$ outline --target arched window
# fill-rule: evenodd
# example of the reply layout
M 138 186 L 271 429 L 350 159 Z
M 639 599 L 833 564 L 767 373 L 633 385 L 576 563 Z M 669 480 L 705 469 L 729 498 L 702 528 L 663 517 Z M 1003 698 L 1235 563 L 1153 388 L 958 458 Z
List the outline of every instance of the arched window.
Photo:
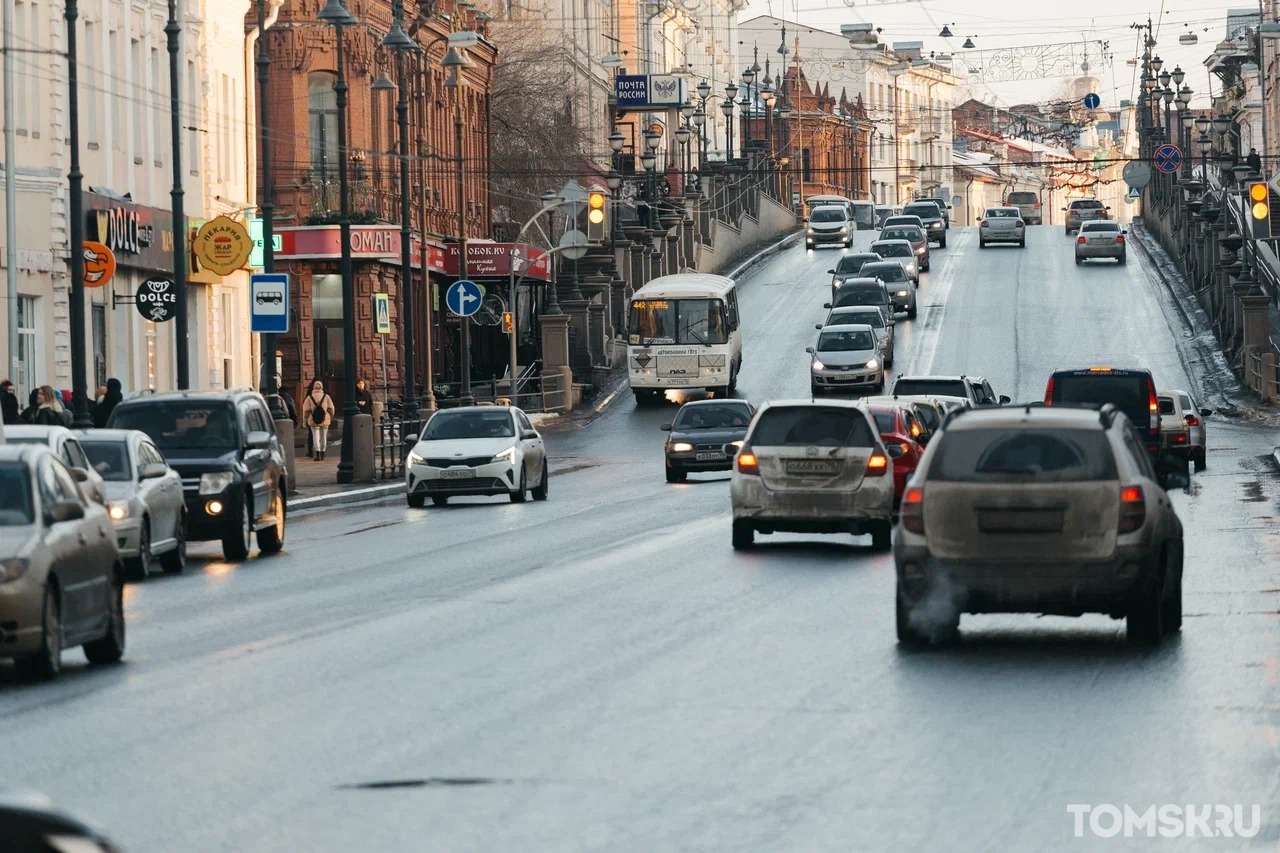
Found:
M 333 87 L 336 81 L 336 74 L 325 71 L 313 72 L 308 75 L 308 104 L 311 165 L 314 178 L 322 182 L 336 179 L 338 164 L 338 114 L 336 94 Z

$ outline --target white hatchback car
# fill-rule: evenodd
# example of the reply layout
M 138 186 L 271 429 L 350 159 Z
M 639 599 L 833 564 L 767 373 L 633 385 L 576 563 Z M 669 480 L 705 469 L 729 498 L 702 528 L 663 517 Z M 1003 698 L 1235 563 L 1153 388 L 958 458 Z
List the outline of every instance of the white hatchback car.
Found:
M 429 496 L 435 505 L 443 507 L 451 496 L 475 495 L 484 496 L 508 495 L 513 503 L 523 503 L 529 494 L 537 501 L 547 500 L 549 473 L 543 439 L 522 409 L 502 406 L 477 406 L 437 411 L 425 425 L 417 443 L 406 459 L 406 490 L 409 507 L 421 508 Z
M 736 456 L 731 482 L 733 548 L 741 550 L 752 546 L 755 533 L 792 532 L 870 534 L 875 550 L 889 550 L 891 543 L 894 491 L 893 464 L 870 415 L 853 401 L 800 401 L 767 402 L 757 413 Z

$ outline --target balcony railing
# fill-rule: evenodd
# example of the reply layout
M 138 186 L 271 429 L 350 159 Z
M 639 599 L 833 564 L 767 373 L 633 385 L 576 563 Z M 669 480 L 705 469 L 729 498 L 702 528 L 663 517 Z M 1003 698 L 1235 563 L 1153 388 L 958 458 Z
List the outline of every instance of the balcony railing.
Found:
M 919 165 L 916 160 L 907 158 L 900 158 L 898 161 L 898 174 L 900 182 L 906 182 L 918 180 L 920 176 L 919 171 Z

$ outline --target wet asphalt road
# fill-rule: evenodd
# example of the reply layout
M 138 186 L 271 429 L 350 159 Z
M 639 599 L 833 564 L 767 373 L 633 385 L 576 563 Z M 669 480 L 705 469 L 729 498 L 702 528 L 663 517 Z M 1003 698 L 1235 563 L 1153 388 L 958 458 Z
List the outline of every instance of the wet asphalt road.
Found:
M 964 617 L 960 645 L 936 652 L 902 653 L 894 643 L 892 558 L 870 553 L 868 538 L 775 535 L 747 556 L 730 551 L 726 476 L 708 475 L 674 487 L 662 481 L 660 426 L 675 408 L 637 410 L 624 390 L 595 419 L 555 428 L 547 440 L 559 471 L 546 504 L 479 500 L 419 511 L 387 503 L 293 518 L 285 555 L 230 566 L 206 546 L 187 575 L 130 587 L 127 664 L 93 671 L 72 651 L 60 683 L 22 687 L 0 672 L 0 763 L 6 781 L 36 788 L 104 823 L 129 851 L 919 851 L 1276 849 L 1280 831 L 1280 616 L 1280 542 L 1275 535 L 1280 483 L 1268 461 L 1276 428 L 1250 419 L 1211 418 L 1209 469 L 1174 499 L 1187 529 L 1184 632 L 1155 651 L 1127 648 L 1121 621 L 1010 616 Z M 977 248 L 974 230 L 956 228 L 923 280 L 918 320 L 899 319 L 896 372 L 974 372 L 1017 400 L 1040 399 L 1050 369 L 1096 363 L 1150 366 L 1160 386 L 1201 389 L 1178 316 L 1135 253 L 1127 266 L 1073 266 L 1071 246 L 1058 229 L 1031 228 L 1028 248 Z M 741 297 L 747 345 L 740 394 L 756 401 L 807 394 L 807 356 L 838 250 L 789 249 L 743 275 Z M 1262 804 L 1263 829 L 1255 839 L 1076 839 L 1068 803 L 1145 806 L 1172 803 Z

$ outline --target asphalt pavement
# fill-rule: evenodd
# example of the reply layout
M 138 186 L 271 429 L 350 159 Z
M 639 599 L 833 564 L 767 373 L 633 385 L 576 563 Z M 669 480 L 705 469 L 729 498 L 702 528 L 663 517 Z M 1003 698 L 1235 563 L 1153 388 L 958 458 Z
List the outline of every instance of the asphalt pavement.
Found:
M 293 515 L 284 554 L 233 566 L 202 545 L 186 575 L 128 587 L 129 649 L 122 667 L 90 670 L 72 651 L 60 682 L 28 687 L 0 671 L 0 749 L 6 781 L 38 789 L 107 826 L 128 851 L 984 851 L 1276 849 L 1280 834 L 1280 655 L 1280 541 L 1275 534 L 1280 485 L 1269 460 L 1276 426 L 1262 418 L 1209 419 L 1209 469 L 1173 498 L 1187 530 L 1184 631 L 1153 651 L 1126 646 L 1123 623 L 1102 617 L 965 616 L 958 645 L 930 652 L 902 652 L 894 642 L 892 557 L 871 552 L 869 538 L 774 535 L 749 554 L 731 551 L 727 475 L 696 475 L 685 485 L 663 481 L 660 428 L 676 406 L 638 409 L 624 392 L 594 418 L 569 420 L 547 432 L 554 472 L 547 503 L 477 499 L 419 511 L 384 501 Z M 1017 401 L 1040 400 L 1051 369 L 1103 363 L 1152 368 L 1160 387 L 1202 390 L 1182 319 L 1136 254 L 1126 266 L 1073 264 L 1071 244 L 1058 228 L 1031 228 L 1027 248 L 977 247 L 975 229 L 954 228 L 921 285 L 919 319 L 899 318 L 895 373 L 977 373 Z M 739 395 L 757 401 L 808 395 L 807 360 L 838 251 L 790 248 L 743 273 L 740 299 L 746 345 Z M 1261 827 L 1253 838 L 1076 837 L 1071 804 L 1149 805 L 1261 804 Z

